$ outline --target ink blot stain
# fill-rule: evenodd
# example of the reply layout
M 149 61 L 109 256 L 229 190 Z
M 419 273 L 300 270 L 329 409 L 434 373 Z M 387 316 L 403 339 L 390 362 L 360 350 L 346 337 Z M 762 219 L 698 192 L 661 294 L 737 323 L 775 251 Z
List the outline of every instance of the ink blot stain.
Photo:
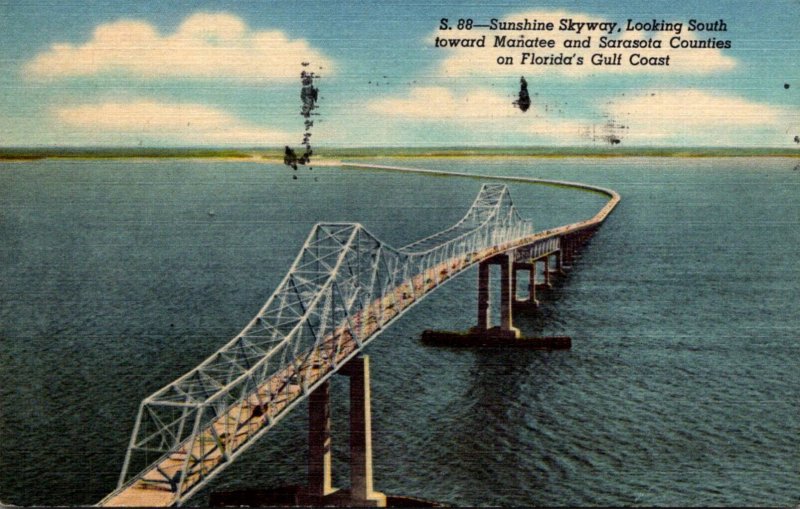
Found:
M 790 88 L 790 84 L 788 83 L 784 83 L 784 89 L 788 89 Z
M 592 129 L 591 139 L 595 141 L 601 140 L 613 146 L 618 145 L 623 141 L 621 135 L 623 130 L 630 129 L 629 126 L 620 123 L 616 120 L 612 118 L 609 118 L 604 125 L 605 134 L 600 135 L 599 133 L 595 133 L 594 126 Z M 610 117 L 607 113 L 604 117 Z
M 302 106 L 300 114 L 304 117 L 304 131 L 301 144 L 303 145 L 304 151 L 302 155 L 298 156 L 297 152 L 289 146 L 285 146 L 284 159 L 284 164 L 291 167 L 296 171 L 299 165 L 305 165 L 311 162 L 311 158 L 313 151 L 310 143 L 312 135 L 311 130 L 314 124 L 310 117 L 317 114 L 313 111 L 318 108 L 319 90 L 315 85 L 314 79 L 318 77 L 314 72 L 308 72 L 304 69 L 301 73 L 301 92 L 300 94 Z M 303 67 L 307 67 L 310 63 L 302 62 Z M 297 179 L 297 175 L 293 175 L 293 179 Z
M 520 77 L 520 89 L 518 95 L 518 99 L 512 103 L 514 106 L 519 108 L 522 112 L 526 112 L 531 106 L 531 101 L 527 86 L 527 82 L 524 77 Z
M 794 141 L 796 144 L 800 144 L 800 135 L 796 135 L 794 138 Z
M 286 145 L 285 149 L 284 160 L 284 164 L 291 167 L 296 171 L 298 163 L 298 157 L 296 153 L 293 149 Z

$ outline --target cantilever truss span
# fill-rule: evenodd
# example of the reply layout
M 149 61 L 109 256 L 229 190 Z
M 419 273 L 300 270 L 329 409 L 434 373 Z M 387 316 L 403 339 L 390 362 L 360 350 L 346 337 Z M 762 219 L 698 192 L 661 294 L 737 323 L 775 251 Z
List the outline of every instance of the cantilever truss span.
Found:
M 453 227 L 399 249 L 384 244 L 358 223 L 316 223 L 286 276 L 259 312 L 238 335 L 195 368 L 143 400 L 138 413 L 117 489 L 98 503 L 104 506 L 156 506 L 181 505 L 255 442 L 313 390 L 332 375 L 401 314 L 450 277 L 483 260 L 514 249 L 533 249 L 539 243 L 550 248 L 560 238 L 556 230 L 535 234 L 532 223 L 519 217 L 505 184 L 484 184 L 466 215 Z M 599 225 L 617 202 L 593 218 Z M 564 227 L 583 228 L 585 222 Z

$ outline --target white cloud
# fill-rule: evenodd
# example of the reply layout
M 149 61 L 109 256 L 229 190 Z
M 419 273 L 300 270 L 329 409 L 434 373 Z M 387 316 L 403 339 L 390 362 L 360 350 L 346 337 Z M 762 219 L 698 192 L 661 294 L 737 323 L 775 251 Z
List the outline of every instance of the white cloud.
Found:
M 503 136 L 511 134 L 533 135 L 539 139 L 543 138 L 569 144 L 586 141 L 587 131 L 591 129 L 591 122 L 569 119 L 549 114 L 536 105 L 532 105 L 529 110 L 523 112 L 512 104 L 513 98 L 504 96 L 489 89 L 481 88 L 454 91 L 446 87 L 414 87 L 406 97 L 392 97 L 373 100 L 367 103 L 366 108 L 370 112 L 392 117 L 430 122 L 445 122 L 456 126 L 465 125 L 471 132 L 478 131 L 490 134 L 492 138 L 502 140 Z
M 529 133 L 553 139 L 565 144 L 584 144 L 591 140 L 591 135 L 594 121 L 584 121 L 554 118 L 537 122 L 527 127 L 525 131 Z
M 672 49 L 669 44 L 669 38 L 676 36 L 674 32 L 647 33 L 636 31 L 626 31 L 624 25 L 621 32 L 609 34 L 597 31 L 576 33 L 558 30 L 560 19 L 570 19 L 576 22 L 621 22 L 624 20 L 608 20 L 581 13 L 562 11 L 544 10 L 516 13 L 504 17 L 499 21 L 521 21 L 526 19 L 554 23 L 554 31 L 515 31 L 480 29 L 468 31 L 438 31 L 431 36 L 429 44 L 433 45 L 435 37 L 486 37 L 485 48 L 472 47 L 436 50 L 446 52 L 447 56 L 440 65 L 440 72 L 447 76 L 510 76 L 544 74 L 560 74 L 573 77 L 580 77 L 608 73 L 657 73 L 706 74 L 734 69 L 736 60 L 717 49 Z M 538 56 L 578 55 L 584 57 L 584 65 L 575 65 L 577 59 L 573 59 L 573 65 L 532 65 L 522 62 L 521 56 L 523 52 L 534 53 Z M 643 40 L 651 37 L 661 43 L 661 49 L 599 48 L 599 42 L 602 35 L 610 39 L 629 40 Z M 535 38 L 555 40 L 555 48 L 514 48 L 494 47 L 495 36 L 504 37 L 508 40 L 518 40 L 521 34 L 527 41 Z M 662 57 L 670 54 L 669 66 L 629 66 L 629 59 L 634 54 L 639 54 L 643 57 Z M 620 53 L 623 65 L 591 65 L 591 56 L 599 52 L 608 57 Z M 583 49 L 565 48 L 563 43 L 568 40 L 585 39 L 591 35 L 591 47 Z M 513 65 L 498 65 L 497 59 L 502 56 L 511 56 L 514 60 Z M 680 36 L 684 40 L 696 40 L 684 27 Z
M 54 110 L 55 118 L 62 124 L 71 128 L 77 128 L 106 141 L 110 135 L 118 142 L 132 142 L 140 140 L 193 144 L 246 145 L 281 144 L 294 136 L 281 131 L 265 129 L 237 118 L 221 110 L 200 104 L 186 103 L 166 103 L 147 100 L 129 102 L 111 102 L 59 107 Z
M 395 97 L 376 99 L 367 103 L 367 109 L 372 112 L 396 117 L 409 118 L 420 120 L 435 120 L 482 121 L 515 117 L 521 117 L 522 112 L 514 107 L 511 99 L 486 89 L 478 89 L 464 90 L 455 92 L 445 87 L 414 87 L 406 97 L 399 98 Z
M 524 113 L 512 105 L 513 99 L 486 88 L 452 89 L 445 87 L 416 87 L 406 95 L 372 100 L 365 105 L 369 112 L 390 119 L 445 124 L 455 130 L 462 129 L 464 139 L 477 137 L 489 143 L 511 141 L 518 143 L 553 143 L 559 145 L 583 145 L 591 143 L 604 143 L 617 137 L 626 145 L 656 145 L 675 144 L 698 145 L 762 145 L 765 139 L 790 141 L 786 134 L 799 124 L 800 112 L 781 108 L 714 91 L 687 89 L 636 93 L 596 103 L 606 105 L 590 113 L 584 111 L 579 118 L 559 108 L 547 107 L 537 101 Z
M 750 101 L 740 97 L 693 89 L 644 93 L 614 101 L 608 109 L 609 115 L 618 122 L 629 127 L 624 134 L 629 140 L 641 143 L 683 140 L 708 143 L 717 142 L 749 144 L 747 133 L 760 130 L 777 134 L 792 122 L 797 123 L 798 113 L 769 105 Z
M 47 51 L 38 55 L 25 66 L 26 76 L 36 79 L 51 79 L 80 76 L 92 76 L 105 73 L 117 73 L 146 79 L 157 78 L 224 78 L 242 81 L 272 81 L 297 80 L 304 62 L 310 62 L 312 71 L 323 67 L 325 75 L 332 72 L 332 62 L 302 39 L 290 39 L 281 31 L 259 31 L 249 28 L 242 19 L 227 13 L 197 13 L 184 20 L 173 34 L 162 35 L 146 21 L 122 20 L 100 25 L 95 30 L 91 39 L 83 45 L 55 44 Z

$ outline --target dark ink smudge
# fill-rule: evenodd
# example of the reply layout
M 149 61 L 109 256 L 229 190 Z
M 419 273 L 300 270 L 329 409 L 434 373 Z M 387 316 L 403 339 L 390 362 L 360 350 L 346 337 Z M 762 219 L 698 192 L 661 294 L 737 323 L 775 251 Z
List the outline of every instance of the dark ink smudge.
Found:
M 313 72 L 308 72 L 304 70 L 301 73 L 301 95 L 302 108 L 300 114 L 305 118 L 304 123 L 304 131 L 301 143 L 305 149 L 302 155 L 298 156 L 294 149 L 285 145 L 284 164 L 291 167 L 296 171 L 299 165 L 305 165 L 311 162 L 311 158 L 313 151 L 310 141 L 312 136 L 311 129 L 315 123 L 310 119 L 311 115 L 316 115 L 313 111 L 318 108 L 319 89 L 314 86 L 314 80 L 319 77 Z M 307 67 L 310 63 L 302 62 L 303 67 Z M 294 174 L 293 179 L 298 178 Z
M 518 99 L 512 103 L 514 106 L 519 108 L 522 112 L 526 112 L 531 106 L 531 101 L 527 86 L 527 82 L 524 77 L 520 77 L 520 89 L 518 95 Z
M 605 142 L 612 146 L 621 144 L 622 140 L 621 133 L 625 130 L 630 129 L 630 127 L 620 123 L 614 119 L 609 118 L 603 126 L 605 134 L 597 133 L 592 125 L 591 134 L 587 133 L 594 142 L 601 141 Z M 610 117 L 607 113 L 604 117 Z
M 298 160 L 297 154 L 293 149 L 286 145 L 285 149 L 284 160 L 284 164 L 291 167 L 295 170 L 297 170 Z

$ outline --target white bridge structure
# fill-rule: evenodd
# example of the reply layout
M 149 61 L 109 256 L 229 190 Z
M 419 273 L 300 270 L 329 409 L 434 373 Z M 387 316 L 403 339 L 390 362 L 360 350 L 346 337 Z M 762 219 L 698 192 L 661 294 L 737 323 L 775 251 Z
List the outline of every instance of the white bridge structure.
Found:
M 254 318 L 234 338 L 193 369 L 141 401 L 117 488 L 98 504 L 105 506 L 164 506 L 183 504 L 359 353 L 392 322 L 449 279 L 472 266 L 499 256 L 510 256 L 513 263 L 555 254 L 567 264 L 578 242 L 594 232 L 620 200 L 616 192 L 573 183 L 546 182 L 557 185 L 578 187 L 606 194 L 611 199 L 594 218 L 537 234 L 533 223 L 519 216 L 505 184 L 484 184 L 464 217 L 450 228 L 401 248 L 390 247 L 357 223 L 319 223 L 314 226 L 284 279 Z

